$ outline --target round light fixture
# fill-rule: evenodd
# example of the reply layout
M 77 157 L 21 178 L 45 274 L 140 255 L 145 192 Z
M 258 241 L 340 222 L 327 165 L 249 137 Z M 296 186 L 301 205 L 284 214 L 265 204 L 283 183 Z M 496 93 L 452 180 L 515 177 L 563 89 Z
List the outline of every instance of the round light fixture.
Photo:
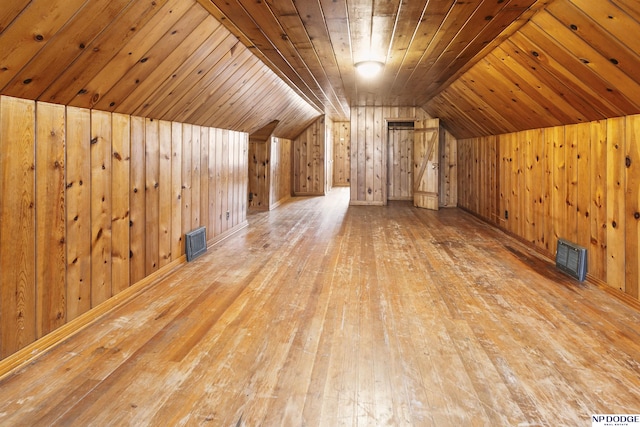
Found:
M 371 61 L 364 61 L 356 63 L 355 67 L 358 73 L 363 77 L 367 78 L 371 78 L 377 75 L 382 69 L 384 65 L 382 62 L 370 60 Z

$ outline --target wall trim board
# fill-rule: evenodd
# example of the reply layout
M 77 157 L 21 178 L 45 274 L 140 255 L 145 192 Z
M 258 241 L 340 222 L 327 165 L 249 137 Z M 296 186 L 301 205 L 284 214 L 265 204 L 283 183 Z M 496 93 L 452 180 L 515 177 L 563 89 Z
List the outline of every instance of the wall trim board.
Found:
M 311 192 L 296 192 L 293 197 L 321 197 L 326 195 L 326 192 L 317 193 Z
M 349 204 L 351 206 L 385 206 L 386 204 L 385 202 L 381 201 L 370 201 L 351 200 Z

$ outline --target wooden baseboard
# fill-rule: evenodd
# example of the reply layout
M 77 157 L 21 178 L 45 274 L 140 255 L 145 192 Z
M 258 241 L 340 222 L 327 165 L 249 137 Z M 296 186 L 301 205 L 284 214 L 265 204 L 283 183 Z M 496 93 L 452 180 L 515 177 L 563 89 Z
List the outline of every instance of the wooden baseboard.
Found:
M 349 204 L 352 206 L 384 206 L 386 202 L 380 201 L 367 201 L 351 200 Z
M 186 255 L 183 255 L 165 266 L 83 314 L 25 347 L 0 361 L 0 380 L 15 370 L 35 359 L 58 344 L 86 328 L 106 314 L 132 299 L 167 277 L 186 263 Z M 210 247 L 229 237 L 249 225 L 247 220 L 209 240 L 206 245 Z

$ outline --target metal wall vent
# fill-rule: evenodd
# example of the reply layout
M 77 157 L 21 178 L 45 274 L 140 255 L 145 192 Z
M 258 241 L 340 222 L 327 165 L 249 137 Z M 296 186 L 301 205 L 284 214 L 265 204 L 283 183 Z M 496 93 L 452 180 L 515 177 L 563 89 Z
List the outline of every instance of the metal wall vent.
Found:
M 556 265 L 560 270 L 573 277 L 581 281 L 585 280 L 587 271 L 587 249 L 564 239 L 558 239 L 556 257 Z
M 206 236 L 206 227 L 202 226 L 189 232 L 185 234 L 185 249 L 186 253 L 187 261 L 191 261 L 193 260 L 207 251 Z

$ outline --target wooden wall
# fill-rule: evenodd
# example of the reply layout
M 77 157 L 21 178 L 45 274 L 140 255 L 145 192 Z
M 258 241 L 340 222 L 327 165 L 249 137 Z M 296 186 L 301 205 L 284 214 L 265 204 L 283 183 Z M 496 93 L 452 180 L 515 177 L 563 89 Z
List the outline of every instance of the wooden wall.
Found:
M 413 168 L 414 127 L 412 122 L 410 127 L 389 128 L 386 133 L 387 141 L 387 200 L 413 200 L 414 181 Z
M 185 232 L 202 225 L 207 226 L 207 238 L 212 242 L 246 224 L 247 164 L 247 135 L 238 132 L 45 103 L 0 95 L 0 358 L 4 358 L 59 327 L 184 255 L 182 236 Z
M 248 170 L 249 182 L 248 180 L 249 203 L 248 208 L 254 210 L 269 210 L 270 204 L 270 195 L 271 177 L 270 168 L 271 146 L 270 137 L 266 140 L 258 140 L 250 137 L 249 139 Z
M 299 196 L 316 195 L 324 195 L 328 190 L 325 186 L 326 182 L 325 175 L 327 166 L 325 162 L 327 146 L 326 141 L 326 134 L 325 117 L 322 116 L 308 127 L 298 136 L 293 141 L 292 147 L 293 153 L 293 162 L 292 187 L 293 195 Z
M 387 199 L 386 142 L 387 124 L 386 119 L 421 119 L 430 118 L 421 108 L 409 107 L 356 106 L 351 108 L 351 171 L 350 175 L 351 193 L 351 204 L 374 205 L 382 205 L 386 204 Z
M 249 139 L 249 189 L 250 195 L 249 208 L 253 210 L 270 210 L 275 208 L 285 200 L 291 196 L 291 182 L 292 178 L 291 159 L 291 140 L 269 136 L 266 141 L 262 141 Z
M 351 140 L 350 131 L 350 122 L 334 122 L 332 131 L 333 133 L 333 160 L 333 186 L 349 186 L 350 178 L 350 172 L 351 168 L 350 163 L 350 144 Z
M 420 120 L 430 118 L 422 109 L 410 107 L 384 107 L 363 106 L 351 108 L 350 133 L 351 137 L 350 152 L 351 157 L 350 166 L 351 204 L 364 205 L 385 205 L 389 195 L 387 185 L 388 180 L 395 178 L 388 176 L 387 163 L 395 160 L 388 158 L 387 124 L 388 120 Z M 441 129 L 440 152 L 440 178 L 439 189 L 441 206 L 457 206 L 457 156 L 456 139 L 447 129 Z
M 439 180 L 439 201 L 440 207 L 457 207 L 457 193 L 458 189 L 457 180 L 458 169 L 457 164 L 457 139 L 446 129 L 441 126 L 439 146 L 440 161 L 439 170 L 440 175 Z
M 324 133 L 325 137 L 324 142 L 325 151 L 324 152 L 325 165 L 324 180 L 325 178 L 324 190 L 325 194 L 331 190 L 333 185 L 333 181 L 334 167 L 333 163 L 334 151 L 333 129 L 334 125 L 334 121 L 329 116 L 325 116 L 325 128 Z
M 640 279 L 639 265 L 640 223 L 640 114 L 573 125 L 568 125 L 458 141 L 459 173 L 458 177 L 459 205 L 529 242 L 550 257 L 554 257 L 557 238 L 562 237 L 586 247 L 589 254 L 588 264 L 589 276 L 637 298 Z
M 291 151 L 292 141 L 288 139 L 273 137 L 271 141 L 271 159 L 270 163 L 271 167 L 270 209 L 273 209 L 287 199 L 291 197 Z

